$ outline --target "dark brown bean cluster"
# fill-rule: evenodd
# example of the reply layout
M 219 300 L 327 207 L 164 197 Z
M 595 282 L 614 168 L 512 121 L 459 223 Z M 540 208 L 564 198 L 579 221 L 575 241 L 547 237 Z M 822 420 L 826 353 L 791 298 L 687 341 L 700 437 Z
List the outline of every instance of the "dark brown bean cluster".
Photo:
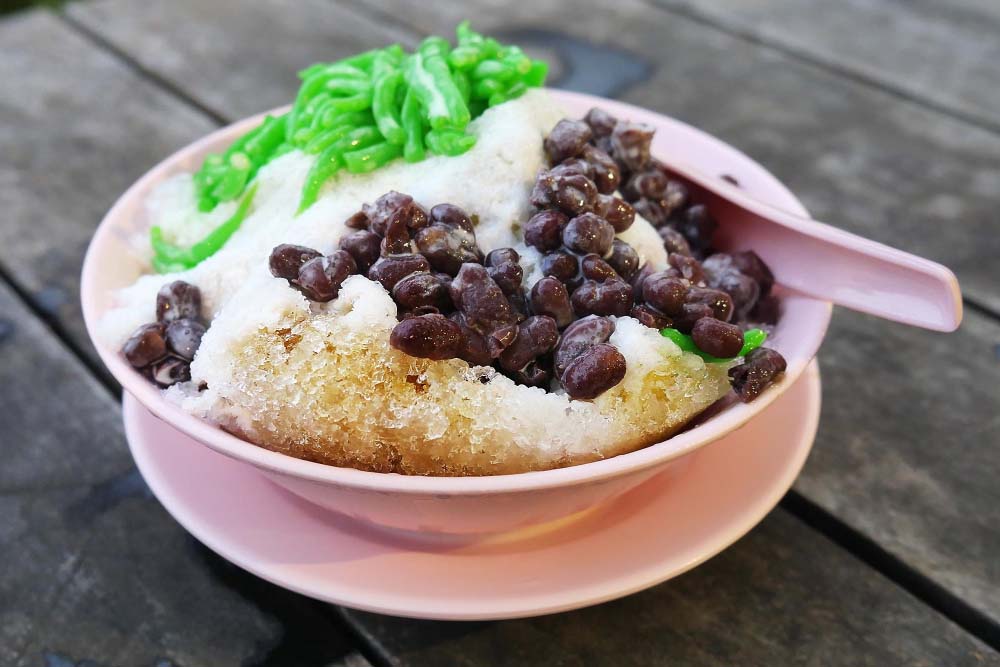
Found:
M 400 321 L 390 335 L 390 345 L 412 356 L 437 360 L 460 358 L 473 365 L 491 366 L 521 384 L 550 389 L 554 380 L 561 380 L 572 398 L 593 398 L 622 380 L 625 370 L 625 357 L 606 341 L 615 328 L 611 320 L 596 315 L 629 313 L 631 288 L 616 271 L 633 272 L 639 260 L 634 250 L 614 238 L 615 228 L 592 210 L 571 218 L 558 210 L 541 211 L 529 229 L 536 243 L 566 250 L 551 259 L 567 264 L 525 293 L 520 257 L 513 248 L 499 248 L 484 256 L 476 241 L 473 218 L 457 206 L 441 203 L 428 211 L 404 194 L 391 191 L 346 220 L 347 226 L 356 230 L 342 239 L 338 252 L 326 257 L 312 249 L 289 245 L 276 246 L 270 257 L 270 269 L 315 302 L 335 298 L 345 277 L 361 271 L 384 287 L 396 302 Z M 589 316 L 584 327 L 565 340 L 560 358 L 565 362 L 555 371 L 556 346 L 568 335 L 559 331 L 573 324 L 578 313 Z M 591 154 L 591 159 L 609 171 L 616 169 L 610 157 Z M 600 327 L 601 334 L 585 345 L 579 342 L 587 328 Z M 602 189 L 616 185 L 616 171 L 601 178 Z M 575 310 L 566 283 L 575 285 Z M 584 192 L 596 189 L 585 175 Z M 560 142 L 574 141 L 572 132 L 566 132 Z
M 658 329 L 672 327 L 691 335 L 697 348 L 706 353 L 723 359 L 737 355 L 742 346 L 742 331 L 751 327 L 772 325 L 777 321 L 778 303 L 770 294 L 774 279 L 768 267 L 754 252 L 720 253 L 712 249 L 712 237 L 718 225 L 705 205 L 692 201 L 687 187 L 651 155 L 652 127 L 620 121 L 601 109 L 590 110 L 582 122 L 564 121 L 557 126 L 556 139 L 545 144 L 551 160 L 574 160 L 591 149 L 612 159 L 622 195 L 629 206 L 658 229 L 668 255 L 668 269 L 658 271 L 633 265 L 638 261 L 620 247 L 604 260 L 624 278 L 630 280 L 634 304 L 629 313 L 645 325 Z M 733 384 L 742 400 L 752 400 L 780 370 L 768 374 L 757 368 L 766 357 L 768 369 L 784 368 L 784 360 L 774 350 L 758 351 L 752 371 L 741 371 L 733 376 Z M 736 180 L 727 175 L 726 180 L 737 186 Z M 577 306 L 577 292 L 573 292 L 573 305 Z M 598 292 L 590 287 L 591 300 Z M 536 184 L 535 192 L 546 189 Z M 592 268 L 603 269 L 591 261 Z M 579 146 L 585 140 L 590 146 Z
M 163 388 L 190 380 L 190 363 L 199 347 L 206 328 L 201 317 L 201 295 L 197 287 L 183 281 L 175 281 L 161 287 L 156 299 L 156 322 L 140 326 L 123 345 L 122 352 L 128 362 L 148 379 Z
M 271 269 L 315 301 L 334 299 L 345 276 L 357 271 L 381 283 L 397 303 L 400 321 L 390 336 L 393 347 L 413 356 L 434 359 L 460 358 L 474 365 L 490 365 L 522 384 L 549 388 L 557 379 L 572 398 L 592 399 L 623 380 L 626 358 L 607 341 L 615 329 L 611 318 L 630 315 L 653 329 L 672 327 L 691 336 L 699 350 L 722 359 L 738 355 L 746 327 L 777 321 L 777 302 L 769 295 L 774 279 L 765 263 L 751 251 L 729 254 L 714 252 L 710 243 L 717 224 L 705 206 L 691 201 L 687 188 L 651 156 L 652 128 L 622 121 L 593 108 L 582 121 L 560 120 L 543 144 L 551 166 L 538 174 L 530 196 L 536 211 L 523 226 L 525 243 L 542 252 L 542 278 L 525 294 L 519 254 L 512 248 L 497 249 L 484 256 L 476 241 L 473 218 L 456 206 L 441 203 L 427 211 L 409 196 L 391 191 L 346 221 L 356 231 L 342 239 L 339 252 L 327 257 L 297 246 L 278 246 L 272 255 Z M 631 227 L 637 211 L 658 229 L 668 256 L 668 267 L 659 271 L 640 265 L 637 251 L 615 235 Z M 750 401 L 780 370 L 766 373 L 755 366 L 747 381 L 732 376 L 740 397 Z M 767 368 L 777 368 L 772 350 Z

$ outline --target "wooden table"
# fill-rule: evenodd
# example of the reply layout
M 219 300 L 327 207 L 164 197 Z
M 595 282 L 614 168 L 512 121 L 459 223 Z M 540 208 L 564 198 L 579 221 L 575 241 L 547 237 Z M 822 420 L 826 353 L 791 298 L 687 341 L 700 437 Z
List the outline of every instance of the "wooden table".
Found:
M 307 0 L 240 3 L 235 0 L 101 0 L 69 4 L 63 14 L 30 10 L 0 20 L 0 449 L 0 665 L 302 665 L 1000 665 L 1000 260 L 1000 39 L 1000 4 L 975 0 L 919 1 L 657 0 L 431 3 Z M 220 559 L 187 535 L 152 498 L 132 464 L 122 434 L 118 389 L 100 365 L 84 332 L 77 299 L 82 252 L 101 215 L 124 188 L 165 155 L 223 123 L 291 100 L 299 67 L 394 41 L 412 45 L 427 33 L 446 33 L 464 16 L 478 28 L 520 42 L 556 61 L 554 84 L 617 97 L 681 118 L 732 142 L 784 179 L 817 217 L 949 264 L 960 276 L 966 297 L 966 322 L 955 335 L 930 334 L 839 310 L 822 353 L 825 403 L 817 445 L 799 481 L 767 519 L 733 547 L 687 575 L 628 598 L 570 614 L 495 623 L 416 622 L 333 608 L 269 585 Z

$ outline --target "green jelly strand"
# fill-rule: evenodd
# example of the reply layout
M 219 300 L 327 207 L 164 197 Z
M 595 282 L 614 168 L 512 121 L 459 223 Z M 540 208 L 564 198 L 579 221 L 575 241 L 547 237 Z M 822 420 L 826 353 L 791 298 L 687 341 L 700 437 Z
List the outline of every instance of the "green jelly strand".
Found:
M 474 136 L 468 135 L 461 131 L 446 129 L 441 130 L 432 130 L 427 133 L 425 139 L 427 148 L 436 154 L 450 156 L 454 156 L 462 154 L 466 152 L 474 145 L 476 140 Z
M 416 95 L 411 88 L 406 94 L 402 108 L 402 122 L 405 134 L 405 138 L 403 154 L 407 162 L 419 162 L 425 158 L 424 136 L 425 130 L 422 111 Z
M 403 149 L 401 145 L 385 142 L 381 142 L 361 149 L 343 153 L 344 164 L 350 173 L 367 173 L 385 165 L 402 155 Z
M 752 351 L 760 347 L 766 341 L 768 334 L 763 330 L 756 328 L 744 331 L 744 344 L 737 356 L 744 357 Z
M 406 136 L 401 123 L 401 109 L 397 105 L 398 91 L 403 82 L 403 74 L 397 67 L 392 57 L 387 51 L 374 58 L 373 71 L 374 85 L 372 105 L 372 112 L 376 125 L 381 133 L 389 143 L 401 146 L 405 141 Z
M 406 82 L 416 95 L 426 111 L 429 124 L 432 129 L 464 129 L 471 120 L 469 111 L 452 77 L 446 61 L 447 42 L 439 38 L 427 38 L 407 61 L 406 74 Z
M 297 73 L 302 82 L 289 113 L 268 119 L 232 144 L 224 154 L 209 156 L 194 177 L 198 210 L 211 211 L 219 202 L 233 200 L 243 194 L 262 166 L 277 156 L 296 149 L 317 156 L 301 195 L 300 212 L 315 202 L 323 185 L 341 169 L 359 173 L 375 170 L 401 155 L 409 162 L 421 161 L 430 153 L 449 156 L 463 154 L 475 144 L 475 137 L 467 132 L 468 123 L 487 109 L 520 96 L 527 88 L 542 85 L 548 70 L 544 62 L 531 60 L 518 46 L 505 46 L 472 30 L 468 20 L 456 26 L 456 47 L 441 37 L 427 37 L 413 54 L 406 54 L 399 44 L 373 50 L 331 63 L 317 63 Z
M 342 156 L 337 146 L 331 145 L 321 152 L 308 174 L 301 195 L 297 214 L 300 214 L 315 203 L 322 185 L 343 166 Z
M 659 331 L 662 335 L 678 345 L 682 351 L 694 353 L 701 357 L 708 363 L 726 363 L 738 357 L 744 357 L 748 354 L 762 345 L 767 338 L 767 332 L 756 328 L 745 331 L 743 335 L 744 343 L 740 351 L 736 356 L 728 358 L 718 358 L 701 351 L 696 345 L 692 337 L 673 328 L 666 328 Z
M 310 207 L 317 199 L 322 186 L 341 169 L 345 166 L 344 153 L 354 151 L 368 147 L 380 142 L 382 138 L 376 127 L 363 127 L 349 130 L 323 150 L 308 173 L 297 213 L 301 213 Z
M 218 251 L 240 227 L 246 217 L 258 187 L 255 185 L 247 191 L 233 215 L 210 232 L 201 240 L 187 249 L 168 243 L 163 239 L 162 230 L 156 225 L 151 230 L 151 243 L 154 252 L 153 265 L 155 270 L 160 273 L 181 271 L 192 268 Z

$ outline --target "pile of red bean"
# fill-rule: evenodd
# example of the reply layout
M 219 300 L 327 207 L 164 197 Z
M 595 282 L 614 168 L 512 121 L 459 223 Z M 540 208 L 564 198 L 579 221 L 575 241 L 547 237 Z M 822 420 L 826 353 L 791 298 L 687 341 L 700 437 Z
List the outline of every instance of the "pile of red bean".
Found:
M 473 365 L 492 366 L 521 384 L 549 389 L 556 379 L 573 399 L 592 399 L 622 381 L 626 368 L 623 354 L 607 342 L 614 331 L 613 317 L 630 315 L 656 330 L 671 327 L 690 335 L 700 351 L 719 358 L 736 357 L 743 345 L 743 330 L 758 322 L 774 323 L 778 309 L 769 294 L 774 280 L 766 264 L 752 251 L 729 254 L 713 252 L 710 241 L 716 225 L 705 206 L 690 202 L 687 188 L 649 154 L 653 131 L 646 126 L 618 121 L 599 109 L 592 109 L 583 121 L 561 120 L 544 141 L 550 167 L 538 174 L 530 197 L 536 211 L 524 226 L 525 243 L 541 251 L 543 277 L 526 294 L 517 251 L 503 247 L 484 256 L 476 240 L 474 219 L 453 204 L 439 204 L 427 210 L 407 195 L 391 191 L 349 218 L 345 225 L 356 230 L 341 239 L 339 250 L 328 256 L 301 246 L 281 245 L 272 250 L 270 270 L 315 302 L 333 300 L 347 276 L 357 273 L 383 284 L 398 306 L 399 320 L 390 337 L 391 346 L 413 356 L 437 360 L 459 358 Z M 732 383 L 742 400 L 751 400 L 784 369 L 784 360 L 773 350 L 759 349 L 730 371 Z M 640 265 L 636 250 L 615 236 L 631 227 L 637 211 L 658 228 L 668 254 L 668 267 L 659 271 Z
M 157 294 L 156 303 L 157 322 L 141 325 L 124 344 L 122 352 L 128 362 L 151 381 L 164 388 L 177 383 L 190 380 L 190 363 L 199 347 L 206 328 L 201 317 L 201 295 L 197 287 L 183 281 L 175 281 L 162 287 Z
M 475 366 L 492 366 L 521 384 L 549 388 L 554 377 L 560 379 L 572 398 L 593 398 L 622 380 L 626 362 L 618 350 L 605 343 L 615 328 L 610 319 L 596 316 L 577 321 L 565 287 L 557 280 L 541 281 L 528 297 L 525 293 L 519 254 L 512 248 L 497 249 L 484 256 L 476 241 L 473 218 L 457 206 L 443 203 L 426 210 L 407 195 L 391 191 L 349 218 L 345 223 L 356 230 L 341 239 L 340 249 L 328 257 L 302 246 L 280 245 L 271 252 L 270 270 L 313 301 L 328 301 L 336 297 L 345 278 L 356 272 L 382 284 L 396 302 L 400 320 L 390 336 L 390 345 L 412 356 L 437 360 L 459 358 Z
M 545 148 L 552 167 L 538 176 L 531 201 L 542 210 L 525 227 L 525 242 L 546 253 L 543 265 L 546 274 L 560 279 L 571 291 L 571 303 L 577 314 L 630 315 L 656 330 L 671 327 L 690 335 L 699 350 L 718 358 L 734 358 L 743 346 L 743 330 L 777 322 L 778 303 L 770 294 L 775 279 L 766 265 L 753 251 L 728 254 L 713 251 L 711 243 L 717 224 L 705 206 L 691 201 L 687 187 L 651 155 L 652 127 L 621 121 L 595 107 L 582 121 L 562 120 L 546 139 Z M 776 351 L 763 349 L 748 355 L 743 364 L 730 370 L 731 382 L 742 400 L 751 401 L 785 368 L 785 361 Z M 636 251 L 612 234 L 627 230 L 637 212 L 658 229 L 668 255 L 668 268 L 657 272 L 649 265 L 639 267 Z M 611 195 L 617 187 L 625 201 Z

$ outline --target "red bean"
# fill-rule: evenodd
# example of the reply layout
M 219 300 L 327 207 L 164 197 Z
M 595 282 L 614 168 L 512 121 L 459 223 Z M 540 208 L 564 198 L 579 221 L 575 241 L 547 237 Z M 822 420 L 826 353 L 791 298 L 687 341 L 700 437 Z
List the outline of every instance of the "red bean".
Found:
M 696 321 L 692 329 L 691 335 L 696 346 L 703 352 L 719 358 L 729 358 L 737 356 L 743 345 L 743 334 L 741 329 L 734 324 L 726 323 L 712 317 L 705 317 Z
M 552 164 L 557 164 L 568 158 L 574 157 L 579 154 L 591 139 L 592 131 L 586 123 L 576 120 L 564 119 L 559 121 L 544 140 L 544 148 Z
M 203 336 L 206 330 L 205 326 L 198 321 L 189 319 L 179 319 L 171 322 L 166 326 L 165 338 L 168 349 L 177 356 L 190 361 L 199 347 Z
M 557 249 L 562 243 L 562 230 L 568 222 L 568 218 L 563 213 L 552 210 L 543 210 L 533 215 L 524 226 L 524 239 L 526 244 L 534 247 L 543 252 Z
M 502 369 L 509 372 L 523 370 L 530 362 L 552 350 L 559 338 L 558 328 L 554 319 L 544 315 L 537 315 L 528 318 L 518 325 L 518 333 L 512 344 L 502 351 L 499 357 L 499 362 Z
M 508 298 L 522 295 L 521 286 L 523 275 L 523 270 L 519 263 L 520 255 L 512 248 L 500 248 L 492 251 L 487 255 L 484 261 L 488 274 L 497 284 Z
M 703 252 L 709 248 L 711 244 L 712 237 L 718 224 L 709 213 L 707 207 L 698 203 L 686 209 L 680 217 L 678 224 L 678 229 L 685 237 L 694 251 Z
M 154 364 L 151 369 L 151 378 L 160 388 L 165 388 L 177 383 L 190 381 L 191 377 L 190 370 L 190 365 L 188 361 L 175 356 L 169 356 L 164 359 Z
M 390 346 L 411 356 L 436 360 L 456 358 L 462 350 L 464 345 L 462 331 L 458 324 L 439 314 L 428 314 L 406 319 L 396 325 L 390 335 Z
M 742 320 L 746 318 L 759 300 L 761 292 L 761 288 L 756 280 L 740 271 L 737 266 L 734 256 L 723 253 L 718 253 L 707 258 L 703 264 L 705 271 L 707 284 L 711 287 L 725 292 L 730 295 L 733 301 L 734 312 L 733 319 Z
M 572 174 L 585 176 L 589 179 L 593 180 L 594 176 L 594 168 L 589 162 L 579 157 L 564 159 L 561 163 L 556 164 L 550 171 L 552 174 L 567 175 Z
M 557 208 L 568 215 L 575 215 L 592 210 L 597 200 L 598 192 L 595 183 L 584 175 L 577 173 L 561 173 L 556 169 L 539 173 L 531 195 L 531 203 L 540 208 Z
M 522 369 L 508 373 L 508 376 L 520 384 L 532 387 L 536 387 L 547 389 L 551 381 L 552 376 L 551 361 L 546 357 L 538 357 L 530 362 Z
M 639 259 L 639 255 L 633 247 L 624 241 L 616 238 L 612 244 L 611 252 L 606 259 L 607 263 L 625 280 L 630 280 L 638 269 Z
M 582 254 L 595 253 L 603 257 L 609 252 L 615 233 L 613 227 L 604 219 L 593 213 L 585 213 L 571 219 L 563 231 L 562 238 L 564 245 L 571 250 Z
M 734 367 L 729 370 L 730 381 L 739 398 L 744 402 L 751 402 L 785 370 L 787 365 L 785 359 L 777 352 L 768 348 L 760 347 L 748 354 L 743 364 Z
M 559 280 L 564 283 L 569 283 L 575 280 L 579 271 L 579 261 L 575 255 L 562 251 L 556 251 L 545 255 L 542 260 L 541 267 L 542 271 L 545 276 L 551 276 Z
M 314 249 L 302 246 L 289 244 L 282 244 L 275 247 L 272 251 L 269 258 L 269 267 L 273 276 L 290 280 L 296 279 L 301 266 L 310 260 L 321 256 L 321 253 Z M 379 248 L 376 244 L 376 257 Z
M 380 282 L 385 289 L 391 293 L 394 287 L 403 277 L 416 272 L 429 272 L 432 267 L 425 257 L 419 254 L 402 254 L 383 257 L 368 269 L 367 278 Z
M 777 323 L 780 315 L 780 302 L 773 294 L 760 299 L 749 316 L 752 321 L 762 324 L 773 325 Z
M 761 297 L 766 297 L 770 292 L 774 283 L 774 276 L 767 264 L 752 250 L 747 251 L 732 253 L 733 262 L 740 272 L 756 281 L 759 285 Z
M 611 265 L 602 259 L 599 255 L 591 253 L 583 257 L 581 261 L 581 270 L 584 278 L 600 282 L 613 279 L 619 279 L 620 277 Z
M 733 313 L 733 302 L 730 296 L 726 293 L 715 289 L 692 286 L 688 291 L 686 298 L 687 303 L 692 304 L 700 304 L 709 306 L 712 312 L 712 316 L 724 322 L 730 321 Z
M 642 299 L 648 304 L 657 310 L 669 316 L 675 316 L 681 313 L 687 297 L 688 287 L 683 280 L 673 276 L 668 271 L 661 271 L 648 275 L 642 285 Z
M 395 191 L 391 191 L 383 195 L 372 204 L 366 204 L 362 210 L 369 220 L 369 230 L 381 236 L 385 236 L 390 225 L 395 221 L 400 222 L 403 227 L 415 230 L 424 227 L 428 222 L 428 216 L 422 207 L 415 203 L 411 196 Z
M 554 369 L 557 377 L 561 378 L 566 368 L 572 361 L 595 345 L 606 342 L 614 332 L 615 326 L 613 322 L 605 317 L 589 316 L 576 321 L 564 330 L 554 351 Z
M 177 280 L 161 287 L 156 298 L 156 311 L 157 321 L 164 323 L 183 318 L 194 319 L 200 319 L 201 312 L 201 297 L 200 290 L 195 286 L 184 281 Z
M 603 195 L 609 195 L 619 188 L 621 180 L 620 171 L 617 164 L 613 158 L 605 152 L 593 146 L 589 145 L 584 147 L 581 153 L 581 157 L 590 167 L 590 177 L 594 182 L 599 193 Z
M 646 279 L 656 271 L 651 264 L 646 263 L 631 277 L 630 282 L 633 288 L 633 297 L 636 302 L 641 302 L 644 298 L 643 286 Z
M 464 313 L 467 325 L 485 336 L 491 356 L 495 358 L 516 336 L 517 315 L 500 288 L 489 275 L 486 268 L 477 264 L 468 263 L 463 266 L 449 286 L 453 304 Z
M 592 280 L 586 280 L 572 292 L 571 301 L 574 311 L 579 315 L 623 316 L 629 313 L 633 305 L 632 290 L 631 286 L 619 278 L 599 282 Z
M 164 357 L 168 353 L 165 338 L 165 326 L 160 323 L 151 323 L 140 326 L 123 345 L 122 352 L 128 362 L 135 368 L 144 368 Z
M 715 314 L 711 306 L 703 303 L 685 303 L 679 313 L 673 316 L 673 327 L 682 332 L 689 334 L 698 320 L 708 317 L 713 317 Z
M 414 237 L 418 249 L 427 259 L 435 270 L 455 276 L 463 265 L 470 262 L 477 263 L 482 262 L 483 256 L 473 232 L 460 225 L 436 222 L 418 231 Z
M 609 136 L 619 121 L 604 110 L 596 107 L 589 110 L 585 116 L 584 120 L 590 127 L 595 137 L 600 137 Z
M 437 275 L 429 273 L 412 273 L 397 281 L 392 290 L 392 297 L 404 312 L 408 311 L 433 312 L 445 313 L 453 309 L 447 282 Z
M 664 193 L 658 198 L 658 203 L 668 218 L 678 212 L 688 205 L 689 201 L 689 191 L 686 185 L 680 181 L 670 177 L 668 173 L 668 177 Z M 666 173 L 665 167 L 659 165 L 661 172 Z
M 623 186 L 622 193 L 628 200 L 636 200 L 642 198 L 646 198 L 657 201 L 665 195 L 668 182 L 667 176 L 655 168 L 648 168 L 644 170 L 633 173 Z
M 616 233 L 622 233 L 631 227 L 635 218 L 635 209 L 627 202 L 617 197 L 609 195 L 600 195 L 598 201 L 595 211 L 611 225 Z
M 630 312 L 630 316 L 636 319 L 642 324 L 653 329 L 660 330 L 672 326 L 672 319 L 647 304 L 640 304 L 633 307 Z
M 626 373 L 626 359 L 613 345 L 603 343 L 594 346 L 573 360 L 562 374 L 561 381 L 568 395 L 575 399 L 593 399 L 621 382 Z
M 616 160 L 623 164 L 631 172 L 639 171 L 647 165 L 650 159 L 650 148 L 654 130 L 649 126 L 644 124 L 628 122 L 618 122 L 611 135 L 611 142 L 613 154 Z
M 657 230 L 663 240 L 664 249 L 670 254 L 677 254 L 691 256 L 692 254 L 690 246 L 685 238 L 680 232 L 669 226 L 663 226 Z
M 359 273 L 366 274 L 370 267 L 379 259 L 381 252 L 381 240 L 378 235 L 367 230 L 360 230 L 343 237 L 339 243 L 340 249 L 347 251 L 355 261 Z
M 303 264 L 296 279 L 292 283 L 309 299 L 316 302 L 328 302 L 334 299 L 338 295 L 340 287 L 346 278 L 357 271 L 357 267 L 352 256 L 345 251 L 339 250 L 328 256 L 317 257 Z
M 459 207 L 452 204 L 443 203 L 435 206 L 431 209 L 429 214 L 431 221 L 448 225 L 457 226 L 469 232 L 475 232 L 472 221 L 465 211 Z
M 668 220 L 668 216 L 660 204 L 654 200 L 643 198 L 631 202 L 635 213 L 643 218 L 653 226 L 659 228 L 666 224 Z
M 358 211 L 345 220 L 345 225 L 350 228 L 361 230 L 367 230 L 369 227 L 370 221 L 367 215 L 364 211 Z
M 554 319 L 559 329 L 566 327 L 573 321 L 574 315 L 568 292 L 564 284 L 555 277 L 544 277 L 535 283 L 531 291 L 530 301 L 533 312 L 537 315 L 546 315 Z
M 457 356 L 473 366 L 489 366 L 492 361 L 485 337 L 468 326 L 464 315 L 460 312 L 454 312 L 449 315 L 449 319 L 459 325 L 463 335 L 463 345 Z
M 678 253 L 672 255 L 668 255 L 668 264 L 678 271 L 679 275 L 693 283 L 703 283 L 705 279 L 701 264 L 692 256 Z

